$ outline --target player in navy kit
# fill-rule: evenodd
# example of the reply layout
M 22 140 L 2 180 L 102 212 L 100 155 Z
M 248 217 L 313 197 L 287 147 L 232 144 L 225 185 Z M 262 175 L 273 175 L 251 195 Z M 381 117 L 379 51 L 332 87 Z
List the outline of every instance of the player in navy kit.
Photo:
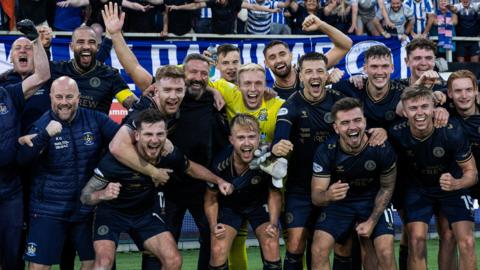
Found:
M 278 40 L 275 40 L 267 44 L 263 52 L 265 59 L 265 64 L 272 72 L 274 76 L 275 82 L 272 87 L 278 94 L 282 98 L 286 100 L 295 92 L 302 89 L 298 72 L 292 67 L 292 53 L 286 43 Z M 352 46 L 352 42 L 350 38 L 333 26 L 319 19 L 319 18 L 311 14 L 311 16 L 306 17 L 302 26 L 305 31 L 320 31 L 328 36 L 333 44 L 333 46 L 325 55 L 328 60 L 326 64 L 327 69 L 335 66 L 345 56 Z
M 260 170 L 249 169 L 249 163 L 254 159 L 254 152 L 258 149 L 260 140 L 258 121 L 253 116 L 246 114 L 237 114 L 231 121 L 230 146 L 217 155 L 213 164 L 213 171 L 235 186 L 234 192 L 228 196 L 222 196 L 218 194 L 218 187 L 210 184 L 205 195 L 205 210 L 211 230 L 211 250 L 210 269 L 228 269 L 227 259 L 233 241 L 244 220 L 247 219 L 260 242 L 264 264 L 263 269 L 281 269 L 278 222 L 281 204 L 281 192 L 273 186 L 271 176 Z
M 479 107 L 476 101 L 476 98 L 478 94 L 478 85 L 476 76 L 470 70 L 459 70 L 452 73 L 447 81 L 448 89 L 448 96 L 451 100 L 449 108 L 452 115 L 458 117 L 464 129 L 464 131 L 469 138 L 472 150 L 472 153 L 476 160 L 480 160 L 480 112 Z M 478 183 L 472 188 L 471 193 L 472 197 L 480 200 L 480 187 Z
M 435 128 L 433 124 L 433 96 L 431 90 L 424 87 L 407 87 L 402 95 L 403 108 L 408 119 L 392 127 L 390 131 L 391 138 L 399 156 L 399 168 L 407 173 L 406 184 L 407 188 L 404 202 L 409 240 L 409 248 L 408 265 L 409 269 L 426 269 L 426 235 L 428 231 L 428 224 L 434 212 L 434 207 L 438 207 L 440 213 L 446 217 L 458 243 L 460 255 L 460 265 L 465 269 L 476 269 L 475 242 L 473 236 L 473 210 L 470 197 L 467 189 L 477 182 L 477 171 L 474 158 L 471 153 L 469 142 L 466 138 L 459 122 L 451 119 L 445 128 Z
M 286 156 L 291 152 L 288 170 L 288 179 L 286 183 L 285 200 L 285 207 L 288 236 L 287 245 L 287 252 L 284 264 L 284 269 L 301 269 L 302 261 L 308 229 L 313 223 L 316 215 L 310 197 L 311 164 L 316 147 L 325 140 L 328 135 L 333 132 L 330 110 L 334 103 L 344 96 L 333 90 L 325 89 L 324 85 L 328 77 L 326 66 L 328 61 L 325 56 L 319 53 L 312 52 L 304 55 L 299 59 L 300 78 L 304 85 L 303 91 L 297 91 L 286 101 L 278 113 L 272 152 L 275 156 Z
M 118 238 L 120 232 L 129 232 L 140 249 L 147 249 L 160 259 L 165 269 L 180 269 L 181 261 L 174 239 L 170 233 L 162 236 L 162 233 L 170 229 L 160 214 L 165 211 L 165 201 L 164 188 L 155 189 L 155 184 L 150 177 L 141 174 L 124 165 L 114 158 L 112 154 L 108 152 L 95 171 L 95 175 L 82 191 L 82 202 L 89 204 L 95 204 L 104 200 L 97 208 L 95 219 L 94 245 L 96 252 L 96 267 L 111 267 Z M 136 131 L 135 129 L 136 150 L 141 157 L 157 167 L 170 169 L 176 171 L 185 171 L 189 176 L 217 183 L 219 178 L 203 167 L 193 162 L 189 161 L 179 149 L 175 147 L 172 152 L 165 156 L 161 156 L 167 135 L 165 118 L 155 109 L 148 109 L 141 112 L 135 121 Z M 156 200 L 160 200 L 160 209 L 153 209 L 159 206 Z
M 379 269 L 396 269 L 393 253 L 393 223 L 391 211 L 388 207 L 394 190 L 396 175 L 396 155 L 388 142 L 380 146 L 374 147 L 368 145 L 368 137 L 365 132 L 366 122 L 361 103 L 357 99 L 345 98 L 336 102 L 332 108 L 333 126 L 338 136 L 331 136 L 318 147 L 313 162 L 312 193 L 312 200 L 315 205 L 324 207 L 320 216 L 317 221 L 312 250 L 312 269 L 329 269 L 329 254 L 335 243 L 343 244 L 348 240 L 354 228 L 360 237 L 373 238 Z

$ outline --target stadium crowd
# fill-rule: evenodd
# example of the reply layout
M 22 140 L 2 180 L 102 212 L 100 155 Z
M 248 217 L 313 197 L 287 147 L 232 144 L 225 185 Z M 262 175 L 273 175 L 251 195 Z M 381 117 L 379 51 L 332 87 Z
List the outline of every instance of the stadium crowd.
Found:
M 214 31 L 233 31 L 237 14 L 241 8 L 248 9 L 246 33 L 321 33 L 328 36 L 334 46 L 326 53 L 309 52 L 302 55 L 294 66 L 290 48 L 281 40 L 272 40 L 263 51 L 265 62 L 241 64 L 239 48 L 229 43 L 216 47 L 216 60 L 210 59 L 212 52 L 188 54 L 180 66 L 167 65 L 159 68 L 152 74 L 141 65 L 123 37 L 122 30 L 152 24 L 120 11 L 120 6 L 141 8 L 136 15 L 146 20 L 144 12 L 157 11 L 153 6 L 163 4 L 152 0 L 142 6 L 125 0 L 120 3 L 97 4 L 95 17 L 100 27 L 74 26 L 70 46 L 74 57 L 67 61 L 49 61 L 48 53 L 52 37 L 50 28 L 42 24 L 48 16 L 19 21 L 15 27 L 25 35 L 14 41 L 10 54 L 13 67 L 0 76 L 0 269 L 39 269 L 47 269 L 59 263 L 62 269 L 72 269 L 77 254 L 83 269 L 115 269 L 115 253 L 120 233 L 128 233 L 142 253 L 142 269 L 182 269 L 182 259 L 177 247 L 183 219 L 188 209 L 200 231 L 198 269 L 248 269 L 245 243 L 249 224 L 258 240 L 264 269 L 330 269 L 329 255 L 333 252 L 333 268 L 339 269 L 408 269 L 426 269 L 426 240 L 430 219 L 435 216 L 440 239 L 438 259 L 439 269 L 478 269 L 475 248 L 473 199 L 480 199 L 476 162 L 480 153 L 480 116 L 477 78 L 470 70 L 454 71 L 445 82 L 435 69 L 437 46 L 427 37 L 434 20 L 444 14 L 457 15 L 459 25 L 463 8 L 478 10 L 478 5 L 465 0 L 454 6 L 440 0 L 437 16 L 414 17 L 410 3 L 393 0 L 387 5 L 375 1 L 329 2 L 323 6 L 314 1 L 259 4 L 254 0 L 235 4 L 229 1 L 166 4 L 161 12 L 177 18 L 162 21 L 183 28 L 182 23 L 195 17 L 182 11 L 210 7 L 214 16 L 209 27 Z M 371 46 L 365 53 L 364 75 L 341 80 L 344 73 L 335 67 L 353 45 L 346 33 L 382 35 L 391 38 L 391 28 L 406 45 L 406 64 L 410 70 L 410 78 L 391 80 L 394 67 L 390 49 L 383 45 Z M 125 71 L 142 93 L 139 97 L 133 93 L 115 68 L 104 63 L 112 47 Z M 400 213 L 404 226 L 397 265 L 394 253 L 393 207 Z M 107 117 L 114 97 L 130 112 L 120 126 Z M 294 22 L 288 26 L 271 24 L 272 18 L 264 14 L 286 8 Z M 68 1 L 57 2 L 59 8 L 90 5 L 94 11 L 94 1 Z M 211 64 L 221 72 L 221 78 L 212 82 L 209 78 Z M 273 73 L 275 84 L 267 88 L 265 67 Z M 466 54 L 478 49 L 478 43 L 462 47 Z M 339 20 L 351 12 L 355 24 Z M 280 236 L 285 240 L 286 254 L 280 254 Z M 401 11 L 406 25 L 399 27 L 397 14 Z M 190 24 L 178 33 L 185 34 L 191 30 Z M 216 21 L 219 17 L 230 20 L 231 24 Z M 101 41 L 98 34 L 104 31 L 108 36 Z M 173 29 L 162 27 L 165 34 Z
M 182 35 L 190 33 L 237 34 L 254 34 L 258 35 L 275 34 L 305 34 L 309 35 L 324 34 L 320 31 L 305 32 L 302 28 L 302 24 L 307 15 L 315 15 L 345 33 L 360 35 L 383 36 L 387 38 L 394 36 L 405 42 L 417 36 L 439 36 L 439 49 L 454 50 L 457 62 L 464 62 L 466 57 L 472 62 L 479 62 L 480 50 L 477 42 L 468 41 L 452 42 L 452 36 L 471 37 L 479 37 L 479 5 L 478 0 L 322 0 L 209 0 L 62 0 L 3 0 L 0 9 L 0 28 L 6 30 L 14 30 L 14 22 L 26 18 L 30 19 L 37 25 L 48 25 L 55 31 L 72 31 L 83 24 L 90 26 L 101 36 L 105 30 L 101 15 L 103 4 L 110 2 L 116 2 L 126 14 L 123 32 L 155 32 L 165 36 L 169 34 Z

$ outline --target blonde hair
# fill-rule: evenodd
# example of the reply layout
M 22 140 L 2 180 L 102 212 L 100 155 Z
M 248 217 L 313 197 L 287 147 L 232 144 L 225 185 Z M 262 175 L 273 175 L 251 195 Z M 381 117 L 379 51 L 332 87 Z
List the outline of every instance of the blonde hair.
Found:
M 452 90 L 452 85 L 454 80 L 456 79 L 467 78 L 471 80 L 475 91 L 478 90 L 478 86 L 477 79 L 474 73 L 468 70 L 464 70 L 459 70 L 452 73 L 449 77 L 447 82 L 447 86 L 449 90 Z
M 258 132 L 259 132 L 260 129 L 258 121 L 254 116 L 248 114 L 240 113 L 234 116 L 230 123 L 230 130 L 232 130 L 237 126 L 244 128 L 246 128 L 251 131 Z
M 266 75 L 266 72 L 264 67 L 258 64 L 254 63 L 247 63 L 249 64 L 245 64 L 240 67 L 237 72 L 237 81 L 239 81 L 240 77 L 240 76 L 243 72 L 252 71 L 259 71 Z

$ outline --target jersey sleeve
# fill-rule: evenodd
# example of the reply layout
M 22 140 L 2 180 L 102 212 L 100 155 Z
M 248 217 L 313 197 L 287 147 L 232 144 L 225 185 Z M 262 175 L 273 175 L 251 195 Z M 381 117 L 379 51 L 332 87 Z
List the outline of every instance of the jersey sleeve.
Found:
M 332 85 L 332 89 L 337 90 L 335 91 L 339 92 L 345 96 L 350 97 L 358 98 L 360 95 L 361 91 L 367 91 L 363 89 L 356 89 L 356 88 L 353 83 L 350 83 L 349 80 L 343 80 L 339 82 Z
M 380 168 L 379 168 L 382 175 L 386 175 L 390 173 L 396 166 L 396 163 L 397 157 L 392 145 L 387 141 L 382 145 L 381 146 L 377 146 L 377 150 L 379 154 Z
M 458 121 L 451 120 L 445 128 L 447 129 L 447 136 L 448 136 L 447 140 L 448 144 L 451 148 L 451 151 L 453 151 L 456 162 L 460 163 L 465 162 L 472 158 L 472 154 L 469 139 L 468 141 L 468 136 L 465 135 L 463 129 Z
M 285 102 L 278 112 L 277 115 L 277 119 L 275 128 L 274 139 L 272 145 L 277 144 L 281 139 L 289 140 L 290 138 L 291 127 L 295 121 L 297 114 L 293 102 L 289 102 L 294 99 L 290 99 L 289 101 Z
M 413 10 L 411 7 L 404 5 L 403 4 L 404 12 L 404 16 L 406 17 L 407 21 L 410 21 L 414 19 L 414 15 Z
M 101 132 L 107 143 L 111 141 L 116 133 L 120 127 L 119 125 L 106 115 L 102 113 L 98 112 L 96 112 L 97 118 L 99 122 L 99 125 Z
M 230 104 L 233 104 L 237 98 L 241 93 L 237 86 L 224 80 L 220 79 L 221 80 L 217 80 L 214 82 L 212 84 L 215 89 L 220 92 L 220 93 L 224 99 L 227 106 L 233 106 Z
M 313 163 L 312 172 L 313 170 L 312 176 L 317 177 L 330 177 L 331 173 L 330 165 L 331 163 L 331 151 L 336 148 L 336 145 L 332 142 L 328 140 L 318 146 L 314 156 Z
M 121 92 L 125 90 L 131 91 L 130 90 L 127 84 L 124 80 L 120 75 L 118 71 L 119 70 L 114 69 L 113 72 L 111 79 L 112 81 L 112 90 L 115 96 L 116 96 Z

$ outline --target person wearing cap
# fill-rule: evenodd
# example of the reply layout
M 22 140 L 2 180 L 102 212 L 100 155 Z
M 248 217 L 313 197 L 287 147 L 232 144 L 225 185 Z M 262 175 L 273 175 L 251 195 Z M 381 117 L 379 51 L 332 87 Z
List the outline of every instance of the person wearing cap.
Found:
M 254 153 L 258 148 L 260 143 L 259 124 L 255 117 L 247 114 L 237 114 L 230 123 L 231 133 L 229 138 L 231 145 L 218 154 L 214 160 L 212 171 L 235 186 L 234 192 L 228 196 L 221 196 L 216 185 L 210 185 L 206 192 L 204 205 L 211 232 L 211 255 L 209 269 L 226 269 L 228 256 L 233 241 L 243 222 L 248 220 L 260 244 L 264 263 L 264 269 L 280 269 L 281 265 L 279 245 L 279 237 L 278 222 L 281 204 L 281 197 L 280 190 L 273 186 L 270 175 L 260 170 L 250 169 L 250 163 L 255 157 Z

